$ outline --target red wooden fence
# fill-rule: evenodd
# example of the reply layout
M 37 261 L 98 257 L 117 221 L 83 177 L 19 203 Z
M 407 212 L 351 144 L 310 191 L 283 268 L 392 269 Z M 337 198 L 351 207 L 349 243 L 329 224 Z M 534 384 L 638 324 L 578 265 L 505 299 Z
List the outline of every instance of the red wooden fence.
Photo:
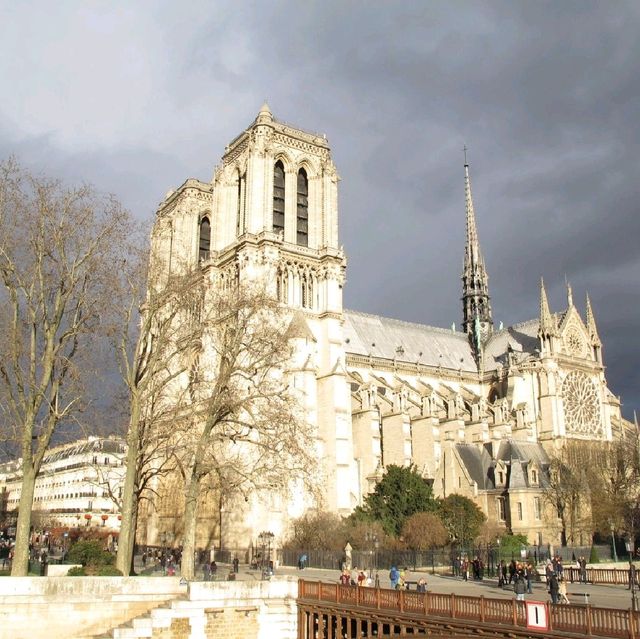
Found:
M 474 621 L 511 626 L 526 627 L 526 612 L 525 603 L 514 599 L 495 599 L 489 598 L 404 590 L 379 589 L 313 581 L 299 580 L 298 600 L 302 603 L 344 604 L 361 610 L 368 609 L 392 613 L 399 619 L 404 615 L 420 615 Z M 640 612 L 596 607 L 590 605 L 582 606 L 548 604 L 549 616 L 549 630 L 601 638 L 640 639 Z

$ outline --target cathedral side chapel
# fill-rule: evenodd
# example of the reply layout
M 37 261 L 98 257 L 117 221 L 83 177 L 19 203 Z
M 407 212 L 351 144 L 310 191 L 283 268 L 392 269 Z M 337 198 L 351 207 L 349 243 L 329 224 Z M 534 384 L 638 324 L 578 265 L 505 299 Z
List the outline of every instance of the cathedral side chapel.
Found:
M 632 425 L 621 417 L 620 403 L 607 386 L 595 317 L 588 296 L 584 317 L 574 305 L 572 290 L 568 287 L 566 308 L 553 313 L 541 280 L 539 317 L 499 330 L 493 324 L 487 273 L 478 238 L 468 163 L 464 167 L 466 234 L 462 280 L 462 331 L 439 328 L 342 309 L 346 262 L 338 237 L 338 177 L 326 138 L 277 121 L 265 103 L 249 127 L 229 143 L 210 183 L 189 178 L 159 206 L 152 236 L 152 254 L 163 258 L 164 269 L 201 268 L 222 279 L 267 281 L 273 293 L 291 311 L 299 368 L 289 372 L 304 392 L 307 415 L 316 429 L 315 446 L 326 477 L 323 508 L 346 516 L 371 492 L 387 466 L 415 464 L 440 497 L 456 492 L 475 500 L 491 521 L 538 544 L 559 542 L 557 518 L 542 498 L 551 450 L 566 439 L 610 440 Z M 213 500 L 201 515 L 200 545 L 250 548 L 262 530 L 272 531 L 277 544 L 287 532 L 288 522 L 310 504 L 298 495 L 286 501 L 276 495 L 258 495 L 241 505 Z M 146 516 L 146 543 L 159 543 L 175 521 L 174 500 L 166 497 L 177 488 L 170 483 L 158 487 L 160 498 Z M 590 531 L 575 531 L 577 537 Z

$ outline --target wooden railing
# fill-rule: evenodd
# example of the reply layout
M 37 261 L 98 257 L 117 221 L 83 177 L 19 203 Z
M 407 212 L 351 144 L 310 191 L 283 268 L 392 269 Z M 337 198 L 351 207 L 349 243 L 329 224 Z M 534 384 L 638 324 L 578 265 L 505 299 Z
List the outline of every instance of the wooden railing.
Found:
M 586 568 L 586 578 L 589 583 L 598 584 L 620 584 L 627 585 L 629 582 L 629 570 L 625 569 Z M 563 573 L 566 580 L 577 583 L 580 579 L 580 569 L 575 567 L 564 567 Z
M 397 617 L 420 615 L 522 627 L 526 627 L 526 603 L 512 599 L 497 599 L 450 594 L 426 593 L 404 590 L 379 589 L 303 580 L 299 580 L 298 601 L 304 604 L 337 604 L 391 613 Z M 584 606 L 548 604 L 549 631 L 567 632 L 590 637 L 631 639 L 640 639 L 640 612 L 596 607 L 589 605 Z

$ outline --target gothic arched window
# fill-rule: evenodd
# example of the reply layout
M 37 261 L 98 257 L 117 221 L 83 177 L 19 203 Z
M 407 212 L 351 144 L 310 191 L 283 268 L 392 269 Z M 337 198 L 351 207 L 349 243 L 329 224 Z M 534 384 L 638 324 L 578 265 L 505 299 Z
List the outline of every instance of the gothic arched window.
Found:
M 208 217 L 203 217 L 199 226 L 199 261 L 208 260 L 210 253 L 211 225 Z
M 244 219 L 245 197 L 246 175 L 238 175 L 237 188 L 236 234 L 237 238 L 244 233 Z
M 273 233 L 284 233 L 285 221 L 285 175 L 283 162 L 279 161 L 275 164 L 274 171 L 273 200 Z
M 296 212 L 297 222 L 297 244 L 303 246 L 308 246 L 308 178 L 305 170 L 301 168 L 298 173 L 297 178 L 297 208 Z
M 276 284 L 277 288 L 277 297 L 278 301 L 286 303 L 288 300 L 288 278 L 286 270 L 278 268 L 277 273 L 277 280 Z

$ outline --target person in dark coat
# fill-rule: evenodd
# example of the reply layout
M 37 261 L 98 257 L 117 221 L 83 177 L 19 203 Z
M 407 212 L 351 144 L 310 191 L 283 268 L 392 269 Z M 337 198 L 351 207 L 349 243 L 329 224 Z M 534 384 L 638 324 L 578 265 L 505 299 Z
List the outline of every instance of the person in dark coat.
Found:
M 517 600 L 524 601 L 525 597 L 526 589 L 526 582 L 524 576 L 521 572 L 517 572 L 515 579 L 514 590 Z
M 558 603 L 559 589 L 559 584 L 558 579 L 555 573 L 552 573 L 549 579 L 548 588 L 549 586 L 549 591 L 553 605 Z

